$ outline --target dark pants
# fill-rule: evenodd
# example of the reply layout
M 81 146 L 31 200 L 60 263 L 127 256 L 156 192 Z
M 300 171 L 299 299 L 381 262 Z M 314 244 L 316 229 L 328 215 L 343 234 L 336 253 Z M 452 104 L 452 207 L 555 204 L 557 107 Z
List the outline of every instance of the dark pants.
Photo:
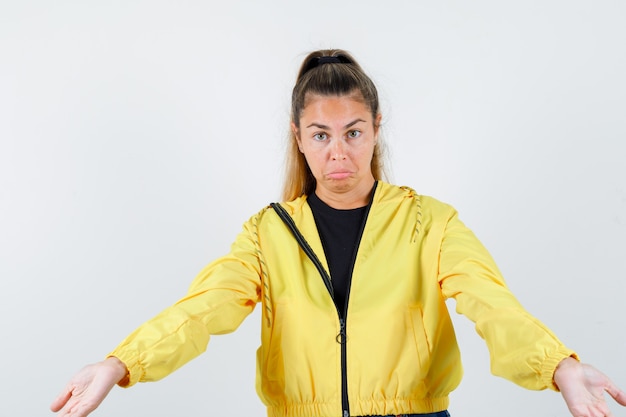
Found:
M 399 415 L 379 416 L 369 416 L 372 417 L 450 417 L 449 411 L 445 410 L 439 412 L 423 414 L 403 414 Z

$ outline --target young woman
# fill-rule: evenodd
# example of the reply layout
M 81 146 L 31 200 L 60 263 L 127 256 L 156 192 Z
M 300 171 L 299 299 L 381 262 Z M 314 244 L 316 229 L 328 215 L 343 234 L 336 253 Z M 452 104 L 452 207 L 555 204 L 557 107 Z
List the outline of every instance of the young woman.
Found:
M 283 203 L 270 205 L 248 219 L 228 255 L 211 262 L 194 280 L 187 296 L 132 332 L 104 361 L 86 367 L 76 375 L 50 407 L 62 416 L 85 416 L 96 408 L 115 384 L 123 386 L 160 379 L 204 351 L 211 335 L 233 331 L 258 303 L 262 303 L 262 342 L 257 355 L 257 390 L 270 416 L 327 417 L 410 415 L 437 417 L 448 416 L 449 393 L 460 383 L 462 372 L 459 352 L 445 300 L 454 297 L 459 311 L 475 322 L 491 353 L 493 372 L 527 388 L 560 390 L 573 416 L 611 416 L 603 397 L 606 391 L 619 403 L 626 406 L 626 394 L 595 368 L 579 362 L 575 352 L 564 346 L 546 326 L 526 312 L 508 289 L 490 255 L 449 205 L 418 194 L 410 188 L 383 183 L 379 133 L 381 118 L 376 87 L 352 57 L 341 49 L 311 52 L 301 67 L 292 97 L 291 139 Z

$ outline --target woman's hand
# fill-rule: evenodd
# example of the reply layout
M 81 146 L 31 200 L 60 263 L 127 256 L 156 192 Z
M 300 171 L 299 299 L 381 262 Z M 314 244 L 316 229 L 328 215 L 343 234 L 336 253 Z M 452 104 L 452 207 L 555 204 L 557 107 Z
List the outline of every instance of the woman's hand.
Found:
M 84 368 L 73 377 L 60 394 L 53 402 L 50 407 L 53 412 L 60 412 L 59 417 L 85 417 L 98 407 L 113 387 L 120 381 L 126 377 L 127 371 L 126 366 L 118 359 L 114 357 L 110 357 L 103 361 L 89 365 Z
M 570 411 L 574 417 L 614 417 L 609 409 L 605 399 L 604 393 L 606 392 L 617 402 L 623 406 L 626 406 L 626 394 L 613 384 L 611 380 L 592 366 L 578 362 L 575 358 L 567 358 L 560 362 L 554 374 L 554 381 L 561 393 Z

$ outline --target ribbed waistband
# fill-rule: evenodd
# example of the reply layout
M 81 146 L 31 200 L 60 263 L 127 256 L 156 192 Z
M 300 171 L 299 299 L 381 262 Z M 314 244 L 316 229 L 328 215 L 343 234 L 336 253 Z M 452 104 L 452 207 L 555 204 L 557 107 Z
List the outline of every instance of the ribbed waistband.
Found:
M 444 411 L 422 414 L 402 414 L 398 415 L 378 416 L 369 416 L 372 417 L 450 417 L 449 411 L 445 410 Z

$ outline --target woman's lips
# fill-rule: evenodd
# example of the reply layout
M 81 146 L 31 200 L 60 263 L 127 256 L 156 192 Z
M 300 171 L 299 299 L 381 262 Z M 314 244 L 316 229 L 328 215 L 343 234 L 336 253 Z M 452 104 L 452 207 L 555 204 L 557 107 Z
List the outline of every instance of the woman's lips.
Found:
M 351 176 L 351 172 L 347 171 L 335 171 L 328 174 L 327 175 L 328 178 L 336 180 L 339 180 L 347 178 L 350 176 Z

